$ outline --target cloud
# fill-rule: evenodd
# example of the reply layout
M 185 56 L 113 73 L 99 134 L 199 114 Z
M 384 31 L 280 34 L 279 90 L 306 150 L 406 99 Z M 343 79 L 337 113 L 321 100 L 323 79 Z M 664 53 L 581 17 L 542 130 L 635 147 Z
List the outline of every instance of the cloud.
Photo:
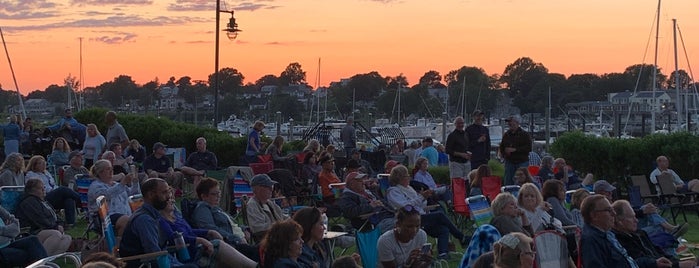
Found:
M 100 6 L 107 5 L 150 5 L 154 2 L 151 0 L 72 0 L 71 3 L 75 5 L 98 5 Z
M 60 15 L 57 9 L 58 4 L 45 0 L 24 0 L 20 1 L 14 0 L 0 0 L 0 19 L 8 19 L 12 20 L 29 19 L 53 17 Z
M 172 17 L 160 16 L 152 18 L 148 18 L 135 15 L 123 15 L 119 16 L 112 16 L 104 18 L 91 18 L 40 25 L 15 26 L 3 27 L 10 31 L 33 30 L 44 30 L 60 28 L 112 28 L 130 26 L 159 26 L 178 25 L 195 22 L 205 22 L 210 20 L 193 17 L 188 17 L 174 16 Z
M 239 4 L 233 8 L 234 10 L 247 11 L 255 11 L 261 9 L 275 9 L 280 7 L 282 6 L 266 5 L 268 4 L 258 3 L 245 2 Z
M 121 32 L 107 32 L 105 33 L 110 33 L 110 35 L 105 35 L 97 37 L 93 37 L 88 40 L 93 41 L 101 42 L 107 44 L 119 44 L 129 42 L 134 42 L 137 35 L 133 33 Z
M 85 11 L 87 12 L 82 13 L 87 16 L 97 16 L 112 15 L 113 13 L 102 12 L 98 11 Z
M 329 31 L 326 29 L 311 29 L 310 32 L 315 33 L 325 33 Z
M 169 4 L 167 9 L 170 11 L 211 11 L 215 10 L 215 1 L 205 0 L 177 0 L 175 3 Z M 254 11 L 262 9 L 273 9 L 281 7 L 279 6 L 267 4 L 268 3 L 274 2 L 274 0 L 249 0 L 247 1 L 234 1 L 239 3 L 234 4 L 232 10 L 237 11 Z M 226 5 L 224 1 L 221 4 L 221 10 L 231 10 L 231 8 Z

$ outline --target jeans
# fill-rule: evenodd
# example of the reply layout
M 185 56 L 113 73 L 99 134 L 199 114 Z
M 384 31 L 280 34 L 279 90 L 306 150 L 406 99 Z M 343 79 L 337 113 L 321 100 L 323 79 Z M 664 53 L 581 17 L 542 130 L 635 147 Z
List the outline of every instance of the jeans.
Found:
M 528 167 L 528 161 L 526 161 L 519 163 L 514 163 L 510 161 L 506 160 L 505 161 L 504 186 L 511 185 L 515 184 L 513 177 L 516 170 L 517 169 L 521 167 Z
M 64 209 L 65 213 L 65 219 L 67 224 L 75 224 L 76 220 L 76 204 L 81 204 L 80 195 L 68 187 L 61 186 L 47 193 L 45 198 L 48 203 L 55 209 Z
M 450 234 L 456 238 L 460 241 L 464 240 L 464 235 L 447 217 L 443 212 L 438 211 L 421 215 L 422 226 L 426 233 L 432 237 L 436 237 L 438 242 L 438 251 L 441 255 L 441 253 L 448 253 L 448 248 L 449 236 Z
M 36 236 L 31 236 L 16 240 L 5 247 L 0 249 L 0 263 L 11 267 L 16 266 L 25 266 L 43 258 L 47 257 L 47 253 Z
M 646 232 L 650 236 L 656 233 L 665 231 L 661 224 L 668 221 L 657 213 L 652 213 L 654 214 L 647 215 L 639 220 L 638 226 Z

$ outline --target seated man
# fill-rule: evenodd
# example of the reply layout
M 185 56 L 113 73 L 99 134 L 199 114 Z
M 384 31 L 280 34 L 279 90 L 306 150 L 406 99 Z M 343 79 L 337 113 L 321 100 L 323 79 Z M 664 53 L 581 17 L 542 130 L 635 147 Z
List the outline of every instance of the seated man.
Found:
M 563 181 L 566 186 L 566 189 L 570 190 L 574 190 L 580 188 L 582 181 L 576 173 L 571 167 L 567 165 L 565 159 L 561 158 L 557 158 L 554 162 L 555 169 L 558 171 L 554 175 L 555 179 Z
M 270 200 L 272 196 L 274 186 L 277 182 L 272 180 L 267 174 L 259 174 L 252 177 L 250 183 L 253 193 L 253 197 L 249 199 L 246 209 L 248 225 L 252 233 L 252 236 L 255 241 L 261 241 L 262 239 L 273 223 L 288 219 L 288 215 L 284 215 L 281 209 L 274 201 Z
M 212 152 L 207 150 L 206 139 L 202 137 L 196 138 L 196 149 L 197 149 L 194 153 L 190 154 L 181 170 L 182 173 L 193 180 L 193 184 L 195 189 L 205 174 L 206 170 L 214 170 L 218 169 L 218 161 L 216 155 Z
M 367 161 L 363 159 L 362 159 L 360 151 L 356 149 L 352 151 L 351 155 L 351 159 L 354 159 L 360 166 L 360 171 L 365 174 L 366 174 L 370 177 L 374 177 L 375 173 L 371 166 L 371 164 Z
M 656 158 L 657 168 L 652 171 L 650 175 L 650 180 L 656 187 L 657 193 L 661 193 L 660 187 L 658 181 L 658 176 L 665 174 L 669 174 L 673 177 L 673 182 L 678 192 L 686 192 L 688 191 L 699 192 L 699 180 L 695 179 L 692 180 L 687 183 L 684 182 L 675 171 L 669 168 L 669 159 L 665 156 L 659 156 Z
M 630 257 L 627 252 L 619 243 L 611 229 L 614 225 L 615 217 L 614 210 L 608 200 L 603 195 L 593 195 L 586 198 L 581 205 L 581 211 L 585 224 L 582 231 L 581 244 L 582 261 L 584 267 L 639 267 L 635 260 Z
M 83 152 L 75 150 L 70 153 L 68 159 L 69 157 L 69 166 L 64 170 L 63 177 L 63 183 L 66 185 L 72 185 L 73 190 L 77 191 L 77 186 L 75 180 L 75 175 L 85 175 L 89 176 L 90 172 L 83 164 Z
M 182 172 L 175 171 L 169 158 L 165 156 L 166 154 L 166 145 L 160 142 L 156 142 L 153 146 L 153 153 L 144 160 L 144 169 L 149 178 L 162 178 L 166 180 L 170 186 L 176 189 L 176 195 L 181 195 L 183 176 Z
M 671 225 L 667 220 L 658 214 L 657 207 L 651 203 L 649 203 L 642 206 L 635 211 L 636 218 L 639 218 L 640 225 L 639 226 L 650 235 L 653 235 L 659 232 L 666 232 L 678 238 L 687 232 L 688 228 L 688 224 L 686 223 L 676 226 Z M 613 202 L 613 197 L 612 192 L 617 189 L 605 180 L 599 180 L 593 184 L 593 192 L 605 196 L 609 202 Z
M 344 217 L 349 219 L 354 228 L 359 229 L 368 221 L 370 230 L 372 226 L 382 229 L 382 232 L 395 228 L 395 219 L 393 209 L 386 203 L 378 198 L 365 188 L 364 180 L 368 175 L 357 172 L 350 172 L 345 178 L 346 186 L 340 198 L 336 203 L 342 212 Z
M 696 267 L 696 259 L 681 261 L 674 256 L 666 255 L 655 247 L 655 246 L 650 240 L 647 233 L 645 231 L 637 229 L 638 221 L 632 208 L 629 202 L 625 200 L 617 200 L 612 205 L 616 215 L 613 229 L 612 230 L 622 247 L 626 249 L 629 256 L 636 260 L 640 267 L 661 267 L 661 263 L 669 267 Z
M 167 238 L 160 236 L 159 223 L 160 215 L 159 210 L 165 209 L 168 204 L 170 189 L 166 181 L 159 178 L 151 178 L 144 182 L 142 189 L 144 203 L 139 209 L 134 212 L 127 225 L 120 242 L 119 251 L 121 257 L 125 257 L 162 251 L 165 247 L 165 242 Z M 189 264 L 183 265 L 169 254 L 170 262 L 172 267 L 198 267 L 195 265 Z M 127 267 L 140 267 L 139 261 L 127 262 Z

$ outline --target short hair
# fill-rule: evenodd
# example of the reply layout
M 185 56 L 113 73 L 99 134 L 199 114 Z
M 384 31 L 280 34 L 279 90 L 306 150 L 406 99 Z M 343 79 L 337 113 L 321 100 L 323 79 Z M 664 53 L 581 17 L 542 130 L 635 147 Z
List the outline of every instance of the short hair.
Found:
M 208 194 L 211 189 L 213 188 L 217 188 L 219 187 L 219 183 L 217 180 L 208 178 L 203 178 L 197 186 L 196 189 L 197 196 L 200 200 L 202 199 L 202 195 L 207 194 Z
M 26 192 L 30 192 L 33 190 L 41 188 L 38 186 L 43 185 L 43 181 L 42 181 L 39 179 L 30 179 L 26 181 L 24 185 L 24 191 Z
M 314 225 L 320 220 L 322 215 L 319 209 L 315 207 L 307 207 L 299 210 L 295 212 L 293 216 L 293 220 L 295 221 L 302 227 L 303 231 L 302 237 L 304 241 L 309 241 Z
M 204 137 L 200 137 L 196 139 L 195 142 L 196 143 L 200 142 L 198 141 L 204 141 L 202 142 L 206 144 L 207 142 L 207 141 Z
M 160 178 L 149 178 L 142 184 L 141 189 L 142 193 L 144 197 L 148 194 L 151 193 L 155 193 L 159 183 L 163 183 L 167 184 L 168 183 L 164 180 Z
M 117 146 L 120 147 L 121 147 L 121 144 L 117 142 L 112 143 L 110 144 L 108 149 L 110 150 L 108 151 L 116 151 L 114 150 Z
M 564 189 L 564 185 L 562 181 L 555 179 L 550 179 L 545 181 L 542 187 L 542 193 L 544 200 L 548 199 L 550 197 L 554 197 L 558 198 L 559 190 Z
M 541 166 L 544 166 L 549 167 L 553 165 L 554 160 L 552 156 L 546 156 L 542 158 L 541 162 Z
M 498 216 L 502 214 L 503 209 L 511 202 L 517 203 L 516 199 L 513 195 L 508 192 L 503 192 L 505 193 L 499 193 L 492 202 L 491 205 L 493 213 L 494 216 Z
M 581 213 L 583 217 L 585 223 L 588 224 L 592 221 L 592 212 L 596 209 L 596 205 L 598 201 L 603 199 L 606 200 L 605 196 L 598 194 L 596 194 L 594 195 L 589 196 L 582 201 L 581 208 Z
M 265 126 L 264 122 L 260 121 L 256 121 L 253 126 L 254 129 L 259 130 L 259 129 L 264 127 Z
M 615 219 L 618 220 L 622 219 L 624 216 L 628 216 L 627 215 L 623 215 L 624 213 L 624 207 L 626 206 L 631 207 L 630 203 L 626 200 L 621 199 L 612 203 L 612 205 L 611 205 L 616 215 L 615 214 Z M 635 216 L 635 215 L 636 214 L 632 215 Z
M 580 208 L 581 204 L 583 200 L 589 196 L 590 194 L 588 190 L 583 188 L 580 188 L 571 194 L 571 208 L 581 209 Z
M 509 247 L 508 245 L 505 245 L 499 241 L 493 244 L 494 259 L 494 263 L 496 267 L 508 268 L 520 267 L 520 258 L 522 253 L 527 249 L 531 249 L 532 240 L 533 239 L 522 233 L 518 232 L 513 232 L 505 236 L 511 235 L 518 239 L 518 243 L 514 249 Z
M 537 206 L 542 204 L 543 202 L 543 198 L 537 186 L 532 183 L 524 183 L 521 187 L 517 198 L 518 200 L 518 204 L 522 205 L 523 203 L 524 195 L 527 193 L 533 193 L 535 197 Z
M 105 159 L 101 159 L 97 161 L 96 161 L 91 168 L 91 170 L 90 172 L 92 177 L 97 178 L 98 178 L 99 173 L 100 173 L 108 167 L 111 167 L 112 165 L 110 161 Z
M 109 156 L 113 156 L 116 160 L 116 155 L 113 151 L 109 150 L 107 151 L 106 151 L 102 154 L 101 159 L 103 160 L 107 160 Z
M 389 179 L 389 183 L 392 185 L 398 185 L 401 180 L 406 176 L 410 176 L 408 170 L 404 165 L 400 164 L 392 168 L 390 172 Z
M 422 157 L 420 157 L 416 160 L 415 161 L 415 168 L 418 169 L 419 169 L 420 165 L 425 162 L 428 162 L 428 159 L 424 157 L 420 156 Z
M 420 215 L 418 210 L 414 208 L 408 209 L 408 206 L 404 207 L 402 207 L 396 210 L 396 224 L 397 224 L 404 221 L 409 217 L 416 215 Z

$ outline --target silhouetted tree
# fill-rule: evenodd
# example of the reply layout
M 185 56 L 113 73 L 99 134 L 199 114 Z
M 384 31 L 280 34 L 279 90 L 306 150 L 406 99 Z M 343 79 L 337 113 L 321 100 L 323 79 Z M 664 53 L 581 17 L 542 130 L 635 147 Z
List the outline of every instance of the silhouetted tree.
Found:
M 244 78 L 243 74 L 236 69 L 228 67 L 220 70 L 219 73 L 219 95 L 235 95 L 241 88 L 243 84 Z M 209 74 L 208 81 L 212 91 L 215 87 L 215 74 Z
M 666 82 L 666 87 L 669 88 L 676 88 L 675 84 L 676 80 L 675 78 L 678 77 L 679 79 L 679 87 L 680 89 L 684 89 L 688 88 L 691 83 L 691 79 L 688 74 L 685 70 L 679 69 L 681 70 L 671 72 L 669 79 Z
M 279 77 L 279 81 L 282 86 L 293 85 L 298 85 L 306 83 L 306 72 L 302 70 L 301 66 L 297 61 L 288 65 L 285 70 L 281 73 Z
M 632 81 L 638 81 L 638 91 L 649 91 L 653 90 L 652 82 L 654 66 L 651 64 L 636 64 L 630 66 L 625 69 L 624 74 L 635 80 Z M 656 89 L 661 89 L 663 85 L 666 85 L 665 81 L 668 77 L 661 73 L 661 68 L 658 68 L 656 79 Z
M 438 71 L 431 70 L 427 72 L 419 79 L 419 84 L 427 86 L 427 88 L 439 88 L 446 87 L 440 82 L 442 81 L 442 77 Z

